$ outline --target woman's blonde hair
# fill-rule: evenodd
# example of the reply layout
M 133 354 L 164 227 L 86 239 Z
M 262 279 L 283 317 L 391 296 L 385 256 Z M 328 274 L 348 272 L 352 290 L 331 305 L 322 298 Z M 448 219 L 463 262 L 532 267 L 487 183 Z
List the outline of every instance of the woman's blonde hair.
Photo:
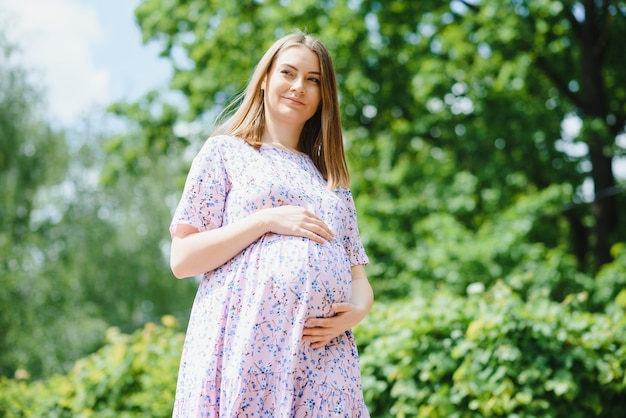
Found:
M 229 114 L 236 106 L 236 111 L 223 123 L 219 125 L 214 134 L 225 134 L 239 137 L 258 149 L 261 145 L 261 141 L 265 128 L 264 95 L 262 91 L 262 84 L 270 72 L 279 53 L 287 48 L 294 46 L 305 46 L 318 56 L 321 71 L 320 78 L 321 100 L 317 112 L 306 122 L 300 135 L 298 150 L 308 155 L 327 182 L 330 189 L 340 186 L 348 187 L 350 180 L 344 150 L 338 100 L 337 83 L 331 56 L 323 44 L 314 36 L 298 31 L 276 41 L 266 52 L 257 65 L 245 89 L 225 110 L 225 114 Z

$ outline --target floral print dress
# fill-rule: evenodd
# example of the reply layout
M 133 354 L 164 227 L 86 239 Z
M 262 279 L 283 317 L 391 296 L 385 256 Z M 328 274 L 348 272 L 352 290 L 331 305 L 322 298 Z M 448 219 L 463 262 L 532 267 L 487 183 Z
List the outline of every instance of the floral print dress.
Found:
M 332 316 L 331 303 L 351 301 L 351 266 L 369 263 L 358 234 L 354 201 L 348 188 L 330 190 L 309 157 L 266 145 L 257 150 L 241 139 L 228 136 L 219 136 L 208 139 L 193 161 L 181 199 L 175 211 L 170 231 L 174 233 L 177 225 L 186 224 L 203 231 L 223 226 L 241 219 L 260 209 L 285 205 L 297 205 L 305 207 L 323 219 L 334 233 L 334 240 L 320 244 L 305 238 L 267 233 L 228 262 L 203 276 L 192 308 L 179 371 L 173 416 L 182 418 L 199 417 L 369 417 L 363 398 L 357 350 L 351 331 L 345 332 L 322 348 L 313 349 L 301 339 L 306 318 Z

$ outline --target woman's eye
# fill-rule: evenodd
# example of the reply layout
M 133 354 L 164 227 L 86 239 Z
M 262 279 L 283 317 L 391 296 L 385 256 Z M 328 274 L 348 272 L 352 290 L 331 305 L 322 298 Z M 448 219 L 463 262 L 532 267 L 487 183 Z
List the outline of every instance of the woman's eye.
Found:
M 320 84 L 320 80 L 317 78 L 309 78 L 309 81 L 314 82 L 312 83 Z
M 291 75 L 291 72 L 288 70 L 281 70 L 280 73 L 286 75 Z

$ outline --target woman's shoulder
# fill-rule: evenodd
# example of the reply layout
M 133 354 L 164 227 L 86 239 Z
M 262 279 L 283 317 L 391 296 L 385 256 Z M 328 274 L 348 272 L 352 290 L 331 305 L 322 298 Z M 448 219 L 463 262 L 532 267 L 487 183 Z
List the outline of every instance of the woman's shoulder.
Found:
M 353 205 L 354 199 L 352 192 L 350 188 L 351 187 L 339 186 L 331 190 L 342 200 L 346 202 L 351 205 Z
M 238 148 L 246 146 L 248 144 L 241 138 L 236 136 L 221 134 L 217 135 L 211 136 L 205 141 L 205 146 L 221 148 Z
M 250 146 L 241 138 L 235 136 L 219 134 L 219 135 L 211 136 L 205 140 L 200 151 L 201 154 L 228 154 L 233 152 L 237 153 L 243 151 L 241 150 Z

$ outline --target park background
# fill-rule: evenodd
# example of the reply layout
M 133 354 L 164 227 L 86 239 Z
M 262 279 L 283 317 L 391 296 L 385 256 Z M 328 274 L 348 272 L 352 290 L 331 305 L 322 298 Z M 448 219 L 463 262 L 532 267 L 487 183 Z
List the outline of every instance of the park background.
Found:
M 617 417 L 626 414 L 626 173 L 626 2 L 605 0 L 565 1 L 397 1 L 337 0 L 317 1 L 145 0 L 125 9 L 142 36 L 128 39 L 142 52 L 118 58 L 125 64 L 147 54 L 160 59 L 137 85 L 116 86 L 122 97 L 99 93 L 108 104 L 85 108 L 78 119 L 64 114 L 76 101 L 50 108 L 55 91 L 21 55 L 29 48 L 29 38 L 11 36 L 12 24 L 2 24 L 0 39 L 0 417 L 164 417 L 170 415 L 182 340 L 197 281 L 174 279 L 168 268 L 169 222 L 191 160 L 209 133 L 216 114 L 244 86 L 254 64 L 275 38 L 296 28 L 317 34 L 332 52 L 339 80 L 345 140 L 362 236 L 372 263 L 366 269 L 377 295 L 372 313 L 355 330 L 360 351 L 366 400 L 373 417 Z M 40 6 L 41 21 L 77 26 L 85 36 L 94 36 L 94 21 L 62 12 L 69 1 L 31 2 L 30 7 Z M 68 89 L 80 85 L 82 63 L 67 63 Z M 46 60 L 57 58 L 64 46 L 47 51 Z

